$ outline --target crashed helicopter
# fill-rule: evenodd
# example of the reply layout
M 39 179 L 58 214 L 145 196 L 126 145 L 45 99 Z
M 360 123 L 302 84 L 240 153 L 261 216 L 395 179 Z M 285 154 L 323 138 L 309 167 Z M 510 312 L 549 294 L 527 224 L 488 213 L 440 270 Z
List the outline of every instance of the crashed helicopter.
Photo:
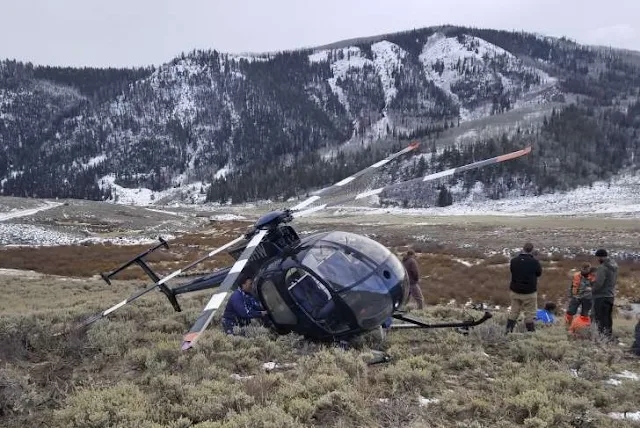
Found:
M 419 144 L 413 143 L 407 147 L 336 183 L 319 191 L 293 207 L 268 213 L 259 218 L 247 233 L 211 251 L 199 259 L 161 278 L 144 260 L 147 255 L 161 247 L 169 248 L 168 243 L 160 237 L 160 243 L 130 260 L 111 272 L 100 274 L 107 283 L 121 271 L 132 265 L 139 265 L 154 283 L 111 307 L 83 321 L 81 327 L 90 325 L 157 288 L 165 294 L 175 311 L 182 311 L 176 297 L 182 294 L 213 288 L 215 291 L 189 331 L 184 335 L 181 348 L 185 350 L 192 348 L 212 321 L 218 321 L 222 311 L 218 311 L 238 283 L 241 276 L 253 278 L 254 294 L 267 312 L 271 328 L 280 334 L 296 332 L 310 339 L 325 341 L 345 340 L 376 329 L 391 318 L 399 320 L 401 324 L 392 324 L 391 328 L 468 328 L 483 323 L 492 316 L 488 311 L 479 319 L 469 319 L 458 322 L 430 324 L 407 314 L 404 307 L 408 300 L 408 276 L 400 260 L 387 248 L 378 242 L 362 235 L 341 231 L 333 231 L 317 233 L 301 238 L 289 223 L 298 218 L 344 202 L 312 206 L 332 190 L 339 189 L 364 174 L 416 149 Z M 198 278 L 185 284 L 170 289 L 168 282 L 207 259 L 226 251 L 236 260 L 233 265 Z M 458 173 L 521 157 L 531 152 L 530 146 L 524 149 L 395 184 L 433 180 Z M 355 200 L 379 194 L 391 186 L 385 186 L 356 195 Z

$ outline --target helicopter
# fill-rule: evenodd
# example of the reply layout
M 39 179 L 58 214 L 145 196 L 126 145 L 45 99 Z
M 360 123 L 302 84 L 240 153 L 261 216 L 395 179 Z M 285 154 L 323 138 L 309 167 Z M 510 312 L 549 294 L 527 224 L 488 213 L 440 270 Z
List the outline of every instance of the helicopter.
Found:
M 407 314 L 406 307 L 409 297 L 409 285 L 407 272 L 398 257 L 382 244 L 366 236 L 338 230 L 317 233 L 301 238 L 290 224 L 293 220 L 343 203 L 348 200 L 356 200 L 379 194 L 389 187 L 416 181 L 430 181 L 461 172 L 521 157 L 531 152 L 531 147 L 398 183 L 363 192 L 331 204 L 313 205 L 333 190 L 339 189 L 366 173 L 418 148 L 419 144 L 414 142 L 403 149 L 336 183 L 315 192 L 310 197 L 292 207 L 263 214 L 246 233 L 212 251 L 186 266 L 160 278 L 143 259 L 161 247 L 169 248 L 168 242 L 160 237 L 158 244 L 128 261 L 109 273 L 99 274 L 110 285 L 110 279 L 131 265 L 139 265 L 154 283 L 111 307 L 86 319 L 80 326 L 88 326 L 155 289 L 165 294 L 175 311 L 182 311 L 176 297 L 182 294 L 211 289 L 215 290 L 200 314 L 182 340 L 181 350 L 192 348 L 212 321 L 220 321 L 220 308 L 243 277 L 253 279 L 253 293 L 267 313 L 270 328 L 280 334 L 295 332 L 309 339 L 323 341 L 335 341 L 346 340 L 380 328 L 388 320 L 395 319 L 405 323 L 391 324 L 390 328 L 449 328 L 468 329 L 483 323 L 493 316 L 487 310 L 480 319 L 467 319 L 459 322 L 429 323 Z M 167 285 L 169 281 L 202 262 L 222 252 L 227 252 L 235 261 L 232 266 L 217 270 L 182 285 L 172 288 Z

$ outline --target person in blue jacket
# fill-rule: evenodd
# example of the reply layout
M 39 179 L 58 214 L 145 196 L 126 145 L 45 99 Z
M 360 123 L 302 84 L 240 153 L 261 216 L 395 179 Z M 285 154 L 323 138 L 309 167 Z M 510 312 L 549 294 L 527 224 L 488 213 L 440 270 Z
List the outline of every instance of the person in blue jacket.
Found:
M 546 325 L 550 324 L 554 324 L 556 320 L 554 313 L 556 309 L 556 305 L 551 302 L 547 302 L 544 307 L 544 309 L 538 309 L 536 312 L 536 320 L 541 322 Z
M 233 334 L 233 330 L 235 326 L 245 326 L 250 324 L 252 319 L 261 318 L 265 318 L 268 314 L 251 293 L 253 284 L 252 278 L 248 276 L 243 279 L 241 285 L 232 294 L 228 301 L 222 317 L 222 325 L 223 329 L 226 334 Z

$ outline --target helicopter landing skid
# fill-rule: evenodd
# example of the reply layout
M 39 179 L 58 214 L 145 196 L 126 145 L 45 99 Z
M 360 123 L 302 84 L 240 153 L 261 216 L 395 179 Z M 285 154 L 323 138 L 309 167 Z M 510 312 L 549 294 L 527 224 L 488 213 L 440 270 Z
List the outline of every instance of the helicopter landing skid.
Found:
M 420 328 L 428 329 L 441 328 L 456 328 L 464 330 L 468 330 L 468 328 L 482 324 L 493 316 L 491 313 L 486 311 L 482 317 L 479 320 L 471 319 L 459 322 L 445 323 L 439 323 L 429 324 L 417 318 L 406 315 L 402 313 L 396 313 L 391 316 L 398 320 L 407 322 L 403 324 L 392 324 L 389 329 L 397 329 Z

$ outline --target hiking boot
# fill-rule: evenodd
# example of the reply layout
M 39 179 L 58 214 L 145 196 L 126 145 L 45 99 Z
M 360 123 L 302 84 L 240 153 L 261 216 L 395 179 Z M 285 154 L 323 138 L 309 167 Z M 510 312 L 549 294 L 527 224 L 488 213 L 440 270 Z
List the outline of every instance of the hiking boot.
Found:
M 507 322 L 506 326 L 506 330 L 505 334 L 512 333 L 514 328 L 516 324 L 516 320 L 514 320 L 508 319 Z

